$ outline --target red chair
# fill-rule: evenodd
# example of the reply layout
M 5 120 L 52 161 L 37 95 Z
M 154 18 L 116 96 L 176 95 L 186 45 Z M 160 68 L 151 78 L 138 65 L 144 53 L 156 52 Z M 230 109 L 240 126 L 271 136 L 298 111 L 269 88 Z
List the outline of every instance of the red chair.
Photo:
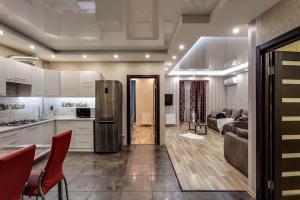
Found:
M 42 172 L 32 172 L 30 176 L 27 184 L 22 195 L 40 197 L 45 200 L 45 196 L 55 185 L 59 184 L 61 186 L 61 182 L 64 181 L 66 190 L 67 199 L 69 199 L 68 194 L 68 188 L 66 179 L 63 174 L 63 163 L 69 148 L 70 143 L 71 139 L 72 131 L 68 131 L 53 137 L 51 151 L 46 166 Z M 61 187 L 59 188 L 59 195 L 62 195 Z
M 35 152 L 35 145 L 34 145 L 18 150 L 10 154 L 0 158 L 0 200 L 20 200 L 21 198 L 22 192 L 24 188 L 29 176 L 33 165 Z

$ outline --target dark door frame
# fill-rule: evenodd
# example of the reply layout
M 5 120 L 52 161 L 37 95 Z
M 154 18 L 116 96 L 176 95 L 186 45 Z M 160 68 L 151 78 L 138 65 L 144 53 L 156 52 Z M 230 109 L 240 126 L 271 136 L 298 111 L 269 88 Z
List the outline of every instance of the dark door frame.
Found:
M 155 144 L 161 145 L 160 144 L 160 80 L 160 76 L 158 75 L 127 75 L 127 119 L 127 144 L 130 145 L 131 145 L 131 141 L 130 118 L 130 80 L 136 78 L 142 78 L 146 79 L 149 78 L 153 78 L 155 81 L 156 88 L 155 97 L 155 141 L 156 139 Z
M 291 43 L 300 40 L 300 26 L 266 43 L 256 47 L 256 108 L 256 169 L 256 196 L 258 200 L 270 200 L 271 196 L 270 191 L 268 188 L 269 174 L 269 168 L 270 164 L 268 160 L 269 154 L 269 150 L 272 144 L 270 143 L 269 134 L 269 122 L 270 124 L 268 113 L 269 115 L 269 99 L 267 98 L 269 90 L 270 89 L 268 83 L 270 81 L 268 73 L 268 68 L 265 66 L 268 65 L 268 61 L 265 56 L 267 53 Z

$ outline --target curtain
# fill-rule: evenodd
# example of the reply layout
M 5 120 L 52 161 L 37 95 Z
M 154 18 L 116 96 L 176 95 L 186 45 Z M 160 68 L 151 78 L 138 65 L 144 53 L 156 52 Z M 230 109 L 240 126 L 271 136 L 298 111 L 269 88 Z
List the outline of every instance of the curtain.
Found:
M 179 84 L 179 115 L 180 121 L 184 121 L 185 105 L 185 90 L 184 81 L 180 81 Z
M 190 110 L 190 96 L 191 82 L 189 81 L 184 81 L 185 95 L 185 104 L 184 117 L 184 121 L 190 121 L 190 115 L 191 117 Z
M 204 81 L 193 81 L 191 82 L 190 99 L 190 113 L 195 112 L 195 115 L 196 121 L 205 122 L 206 118 L 206 82 Z
M 131 123 L 136 122 L 136 82 L 135 80 L 131 80 L 130 83 L 130 121 Z
M 196 111 L 196 116 L 197 120 L 198 120 L 203 123 L 206 121 L 206 82 L 204 81 L 198 81 L 197 94 L 197 101 L 196 106 L 197 104 Z
M 199 82 L 195 81 L 191 81 L 190 96 L 190 113 L 191 115 L 194 111 L 196 114 L 196 110 L 197 96 L 197 83 Z M 196 118 L 195 120 L 197 120 L 197 115 Z

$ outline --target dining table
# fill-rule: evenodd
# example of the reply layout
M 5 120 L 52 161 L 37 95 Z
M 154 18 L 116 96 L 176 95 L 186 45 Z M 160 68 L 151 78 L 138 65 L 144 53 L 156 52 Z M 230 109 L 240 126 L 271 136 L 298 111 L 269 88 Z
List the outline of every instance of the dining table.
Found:
M 34 165 L 38 164 L 39 163 L 45 159 L 48 158 L 49 155 L 51 150 L 51 146 L 49 145 L 36 145 L 35 155 L 34 160 Z M 0 158 L 22 148 L 30 146 L 31 145 L 0 145 Z M 62 182 L 59 182 L 58 187 L 58 198 L 59 200 L 63 200 L 63 195 Z

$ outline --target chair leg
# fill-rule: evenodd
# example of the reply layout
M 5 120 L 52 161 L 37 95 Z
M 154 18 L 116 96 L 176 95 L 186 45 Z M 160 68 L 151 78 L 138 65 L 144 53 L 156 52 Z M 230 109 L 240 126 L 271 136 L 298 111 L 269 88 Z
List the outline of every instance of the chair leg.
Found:
M 69 197 L 68 186 L 66 178 L 64 176 L 64 181 L 66 193 L 66 196 L 67 200 L 69 200 Z
M 42 181 L 41 183 L 42 179 L 43 176 L 44 172 L 45 171 L 42 171 L 39 177 L 38 182 L 38 188 L 40 196 L 42 199 L 42 200 L 46 200 L 45 196 L 42 190 L 42 185 L 41 187 Z M 37 197 L 36 197 L 37 199 L 39 198 Z

